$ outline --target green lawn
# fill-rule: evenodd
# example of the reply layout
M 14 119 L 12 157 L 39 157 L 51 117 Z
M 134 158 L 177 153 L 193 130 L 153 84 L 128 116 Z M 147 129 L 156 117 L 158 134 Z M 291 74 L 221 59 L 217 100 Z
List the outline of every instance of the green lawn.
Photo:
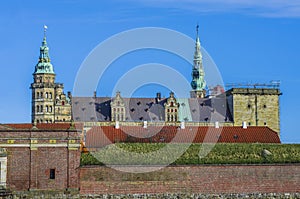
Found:
M 211 145 L 193 144 L 189 146 L 184 144 L 140 143 L 119 143 L 114 145 L 110 145 L 101 149 L 96 152 L 84 154 L 81 155 L 81 165 L 99 165 L 108 164 L 131 165 L 161 165 L 165 164 L 180 165 L 205 164 L 239 164 L 290 163 L 300 163 L 300 144 L 231 144 L 231 143 Z M 261 156 L 264 149 L 269 150 L 272 154 L 266 157 Z

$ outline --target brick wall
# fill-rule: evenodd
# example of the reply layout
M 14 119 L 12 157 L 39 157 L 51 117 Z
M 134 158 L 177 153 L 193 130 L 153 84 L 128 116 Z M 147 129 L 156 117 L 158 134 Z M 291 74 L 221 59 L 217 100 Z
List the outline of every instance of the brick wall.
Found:
M 4 129 L 0 130 L 0 148 L 5 148 L 7 151 L 7 188 L 13 191 L 40 190 L 78 190 L 79 188 L 80 145 L 80 134 L 77 130 L 63 129 L 60 130 L 56 129 Z M 50 169 L 55 169 L 55 179 L 50 179 Z
M 80 170 L 80 194 L 109 194 L 158 193 L 204 193 L 209 194 L 214 193 L 221 193 L 225 194 L 232 193 L 295 193 L 300 192 L 300 164 L 292 165 L 235 165 L 213 166 L 173 166 L 164 168 L 155 172 L 138 174 L 120 172 L 104 166 L 82 167 Z

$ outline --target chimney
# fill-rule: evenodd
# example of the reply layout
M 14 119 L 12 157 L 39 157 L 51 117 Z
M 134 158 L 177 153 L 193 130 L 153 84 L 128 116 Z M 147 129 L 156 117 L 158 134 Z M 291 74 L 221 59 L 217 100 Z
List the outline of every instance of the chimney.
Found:
M 143 128 L 147 128 L 147 121 L 144 121 L 143 124 Z
M 242 126 L 243 129 L 247 129 L 247 125 L 246 121 L 243 121 Z
M 161 93 L 159 92 L 157 93 L 156 94 L 156 103 L 160 102 L 161 98 Z
M 217 121 L 215 121 L 215 128 L 219 128 L 220 126 L 219 127 L 219 122 Z
M 183 120 L 180 125 L 181 130 L 182 129 L 185 129 L 185 122 Z
M 115 126 L 116 129 L 119 129 L 120 127 L 119 121 L 116 121 Z
M 95 90 L 93 96 L 95 98 L 96 98 L 96 94 L 97 94 Z

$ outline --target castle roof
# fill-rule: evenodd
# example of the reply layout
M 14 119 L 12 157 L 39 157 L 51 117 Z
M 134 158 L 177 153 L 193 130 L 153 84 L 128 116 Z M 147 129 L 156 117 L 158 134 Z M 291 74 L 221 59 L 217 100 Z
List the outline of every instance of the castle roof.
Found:
M 223 122 L 232 122 L 233 120 L 227 105 L 226 99 L 224 97 L 214 98 L 178 98 L 177 101 L 179 104 L 179 121 L 212 122 L 216 121 Z M 75 121 L 89 122 L 104 121 L 111 121 L 111 105 L 112 98 L 108 97 L 73 97 L 72 102 L 73 117 Z M 147 121 L 158 122 L 165 121 L 165 114 L 164 103 L 166 103 L 167 98 L 163 98 L 159 99 L 155 98 L 134 98 L 122 98 L 124 102 L 126 113 L 126 117 L 125 121 Z

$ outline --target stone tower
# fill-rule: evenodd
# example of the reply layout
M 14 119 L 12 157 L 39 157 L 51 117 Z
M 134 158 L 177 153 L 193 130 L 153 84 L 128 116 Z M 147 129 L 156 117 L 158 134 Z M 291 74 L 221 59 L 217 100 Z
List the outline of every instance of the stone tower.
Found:
M 241 126 L 244 121 L 247 126 L 267 126 L 273 130 L 279 133 L 280 131 L 280 126 L 279 103 L 279 96 L 282 94 L 278 88 L 232 88 L 226 92 L 227 96 L 228 103 L 230 111 L 233 117 L 234 125 L 237 126 Z
M 32 122 L 43 123 L 49 123 L 58 122 L 71 121 L 71 93 L 67 97 L 63 92 L 63 84 L 59 83 L 55 83 L 55 73 L 49 55 L 49 49 L 47 45 L 46 36 L 46 31 L 47 27 L 45 25 L 44 30 L 44 36 L 40 50 L 40 54 L 39 59 L 34 71 L 33 76 L 34 81 L 31 85 L 32 93 Z
M 206 89 L 205 91 L 206 83 L 204 79 L 204 75 L 205 75 L 202 62 L 202 57 L 200 41 L 198 34 L 198 30 L 199 26 L 197 24 L 196 30 L 197 34 L 196 39 L 195 49 L 193 66 L 192 73 L 192 79 L 191 83 L 192 91 L 190 92 L 191 98 L 204 98 L 206 94 Z

